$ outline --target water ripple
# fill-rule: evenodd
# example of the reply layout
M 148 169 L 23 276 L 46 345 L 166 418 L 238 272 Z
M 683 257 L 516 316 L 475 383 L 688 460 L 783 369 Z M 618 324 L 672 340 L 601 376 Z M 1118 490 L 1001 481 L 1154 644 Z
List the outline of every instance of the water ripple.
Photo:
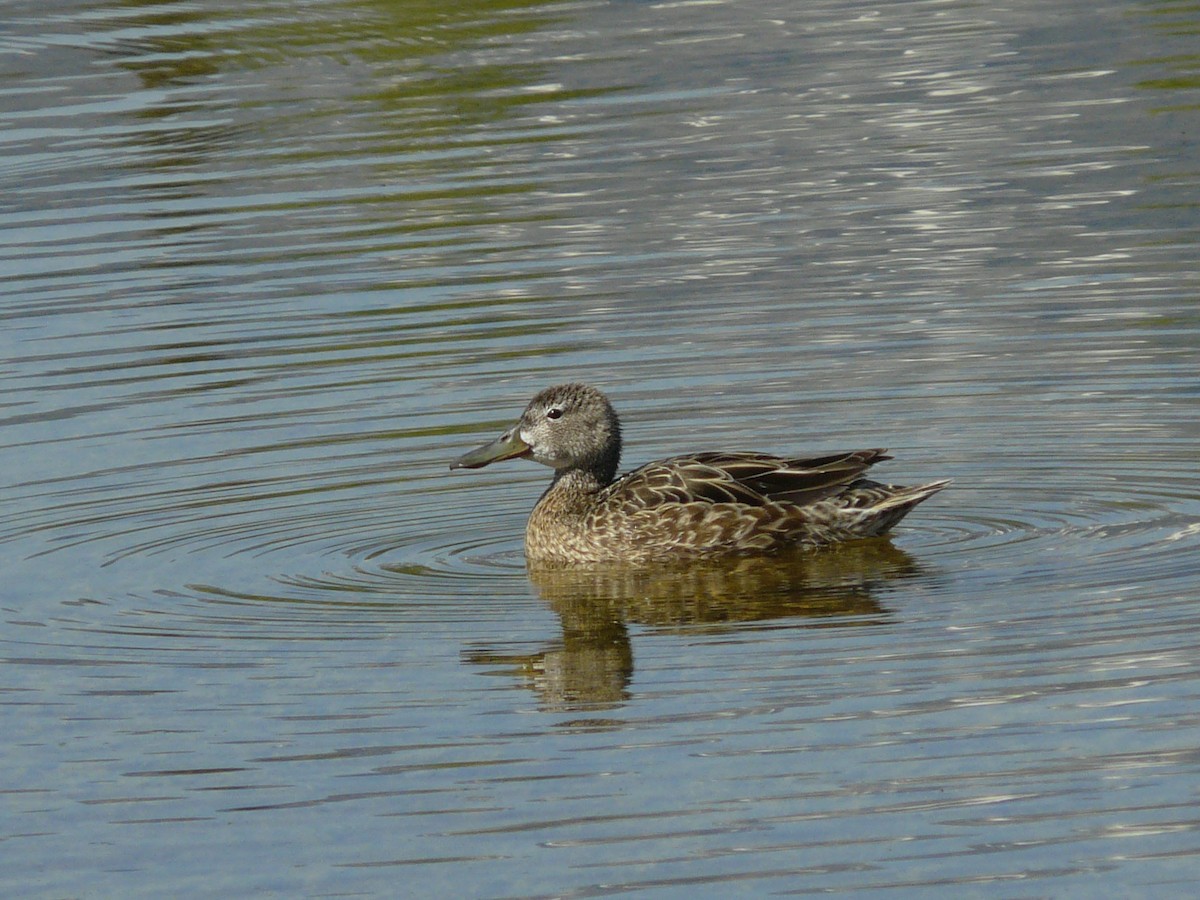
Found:
M 587 896 L 640 887 L 682 894 L 725 882 L 756 894 L 989 890 L 1020 881 L 1033 894 L 1138 896 L 1194 880 L 1199 834 L 1185 805 L 1197 780 L 1195 557 L 1200 538 L 1197 318 L 1194 15 L 1183 6 L 980 4 L 471 2 L 394 4 L 349 0 L 120 4 L 12 1 L 0 37 L 0 264 L 5 274 L 0 333 L 0 554 L 0 712 L 10 733 L 4 834 L 28 863 L 0 871 L 3 895 L 326 893 L 394 894 L 397 870 L 414 895 Z M 506 426 L 535 389 L 576 377 L 606 387 L 625 417 L 628 466 L 673 453 L 724 447 L 803 453 L 891 445 L 879 477 L 903 483 L 955 479 L 885 539 L 775 558 L 645 570 L 525 571 L 520 535 L 549 472 L 523 464 L 450 474 L 446 462 Z

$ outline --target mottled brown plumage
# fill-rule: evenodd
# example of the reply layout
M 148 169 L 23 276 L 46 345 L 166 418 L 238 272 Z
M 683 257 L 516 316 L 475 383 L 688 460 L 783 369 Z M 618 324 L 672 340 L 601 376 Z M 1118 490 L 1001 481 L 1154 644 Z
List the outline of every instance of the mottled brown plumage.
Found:
M 526 528 L 526 558 L 532 565 L 549 566 L 617 561 L 634 563 L 771 551 L 791 546 L 826 544 L 885 533 L 919 503 L 946 486 L 947 480 L 911 487 L 881 484 L 862 477 L 872 464 L 890 458 L 884 450 L 862 450 L 811 458 L 787 458 L 752 452 L 703 452 L 652 462 L 615 480 L 621 449 L 620 425 L 614 410 L 602 392 L 580 383 L 548 388 L 534 397 L 516 425 L 495 441 L 454 461 L 451 468 L 477 468 L 508 457 L 530 458 L 556 469 L 554 479 L 534 508 Z

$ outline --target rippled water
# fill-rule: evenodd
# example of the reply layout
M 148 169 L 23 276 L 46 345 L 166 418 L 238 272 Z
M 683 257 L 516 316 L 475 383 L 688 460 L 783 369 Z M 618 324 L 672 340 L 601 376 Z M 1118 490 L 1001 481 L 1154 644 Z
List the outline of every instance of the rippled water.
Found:
M 380 895 L 540 896 L 867 893 L 878 896 L 1187 896 L 1200 870 L 1198 339 L 1200 184 L 1194 138 L 1200 106 L 1195 9 L 1172 4 L 742 3 L 309 2 L 71 3 L 8 3 L 0 43 L 1 460 L 0 717 L 7 739 L 0 890 L 13 896 Z M 508 424 L 535 390 L 568 377 L 604 386 L 625 415 L 628 466 L 683 449 L 748 447 L 796 453 L 890 445 L 890 481 L 955 480 L 886 540 L 764 563 L 526 576 L 520 549 L 524 520 L 548 473 L 524 463 L 450 474 L 445 463 Z

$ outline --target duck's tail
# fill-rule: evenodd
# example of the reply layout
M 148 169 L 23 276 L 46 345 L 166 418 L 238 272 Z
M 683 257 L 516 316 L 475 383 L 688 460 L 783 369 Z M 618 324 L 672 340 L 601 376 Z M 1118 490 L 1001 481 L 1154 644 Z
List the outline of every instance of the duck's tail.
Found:
M 863 536 L 874 536 L 884 534 L 898 523 L 916 506 L 950 484 L 949 478 L 913 487 L 864 482 L 852 487 L 853 506 L 861 510 L 862 515 L 858 530 Z

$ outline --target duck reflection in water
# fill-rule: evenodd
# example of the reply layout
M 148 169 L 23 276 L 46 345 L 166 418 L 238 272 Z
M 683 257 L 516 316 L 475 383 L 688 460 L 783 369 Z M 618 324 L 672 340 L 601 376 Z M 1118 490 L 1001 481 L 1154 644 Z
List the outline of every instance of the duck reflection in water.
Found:
M 601 566 L 586 568 L 530 568 L 528 574 L 536 589 L 561 620 L 562 638 L 535 652 L 522 654 L 479 645 L 465 655 L 468 661 L 521 679 L 538 694 L 542 708 L 553 711 L 606 709 L 625 702 L 635 663 L 628 626 L 709 631 L 727 626 L 762 623 L 761 627 L 855 627 L 887 624 L 890 616 L 874 595 L 889 582 L 924 574 L 914 560 L 884 537 L 848 543 L 819 552 L 794 551 L 770 557 L 743 557 L 655 567 Z

